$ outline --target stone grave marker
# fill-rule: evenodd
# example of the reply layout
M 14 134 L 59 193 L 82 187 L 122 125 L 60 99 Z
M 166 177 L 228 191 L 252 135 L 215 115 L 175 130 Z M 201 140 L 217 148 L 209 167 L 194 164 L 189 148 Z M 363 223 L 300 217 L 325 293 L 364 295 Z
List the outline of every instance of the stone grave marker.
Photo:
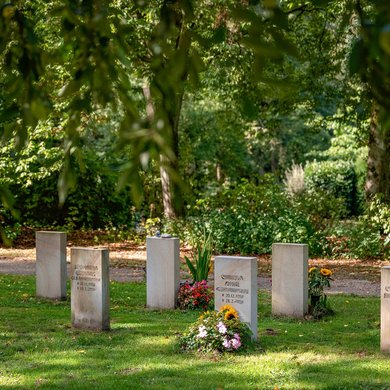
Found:
M 66 299 L 66 283 L 67 277 L 66 254 L 66 233 L 62 232 L 44 231 L 36 231 L 36 293 L 37 297 L 52 299 Z
M 76 328 L 99 330 L 109 330 L 110 326 L 109 309 L 109 253 L 108 249 L 87 248 L 81 248 L 75 247 L 71 249 L 71 310 L 72 326 Z
M 257 259 L 253 257 L 225 256 L 216 256 L 214 260 L 214 281 L 215 303 L 215 310 L 219 310 L 223 306 L 228 304 L 232 306 L 237 310 L 240 320 L 248 324 L 253 333 L 253 338 L 257 340 L 257 326 L 258 322 L 257 317 Z
M 381 329 L 380 345 L 381 351 L 386 353 L 390 353 L 390 266 L 386 266 L 381 268 Z
M 169 236 L 163 237 L 147 237 L 146 241 L 147 255 L 146 273 L 147 293 L 147 307 L 155 309 L 174 309 L 177 302 L 177 295 L 180 283 L 180 242 L 178 238 L 173 238 Z
M 272 314 L 294 317 L 303 317 L 308 311 L 308 246 L 305 244 L 274 243 L 272 247 Z

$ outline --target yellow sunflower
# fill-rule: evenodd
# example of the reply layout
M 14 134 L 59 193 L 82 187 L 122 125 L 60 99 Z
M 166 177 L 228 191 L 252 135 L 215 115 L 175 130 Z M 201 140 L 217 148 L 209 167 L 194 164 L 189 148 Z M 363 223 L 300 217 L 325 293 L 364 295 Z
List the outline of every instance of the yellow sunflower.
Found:
M 325 276 L 326 277 L 330 277 L 332 275 L 332 271 L 328 270 L 330 269 L 322 268 L 320 271 L 321 275 Z
M 315 269 L 316 271 L 316 267 L 311 267 L 308 272 L 310 273 L 314 271 Z
M 230 320 L 234 318 L 238 319 L 238 314 L 236 310 L 232 308 L 231 310 L 226 311 L 225 316 L 224 314 L 224 319 L 226 320 Z
M 227 304 L 225 305 L 223 305 L 219 310 L 220 312 L 232 310 L 235 310 L 231 305 Z
M 222 312 L 224 312 L 224 319 L 226 320 L 234 318 L 238 318 L 239 317 L 238 313 L 232 305 L 226 304 L 221 307 L 219 311 Z

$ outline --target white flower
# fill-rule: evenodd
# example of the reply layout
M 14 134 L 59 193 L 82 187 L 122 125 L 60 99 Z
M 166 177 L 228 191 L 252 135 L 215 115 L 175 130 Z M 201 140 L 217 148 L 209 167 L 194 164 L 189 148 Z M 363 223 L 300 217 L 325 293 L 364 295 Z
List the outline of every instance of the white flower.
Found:
M 205 338 L 207 335 L 207 331 L 205 326 L 202 325 L 198 328 L 199 332 L 197 336 L 199 338 Z
M 221 320 L 217 325 L 218 330 L 220 334 L 226 334 L 227 330 L 226 326 L 225 325 Z

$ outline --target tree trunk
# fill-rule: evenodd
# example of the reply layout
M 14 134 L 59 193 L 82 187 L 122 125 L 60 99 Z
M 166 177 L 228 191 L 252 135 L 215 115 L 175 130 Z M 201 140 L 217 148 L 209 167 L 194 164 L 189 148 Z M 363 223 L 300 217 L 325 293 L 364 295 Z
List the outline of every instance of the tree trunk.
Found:
M 165 156 L 161 155 L 160 158 L 160 174 L 162 189 L 162 193 L 164 213 L 165 217 L 171 219 L 176 217 L 176 214 L 173 202 L 173 197 L 172 184 L 171 179 L 169 175 L 168 169 L 167 169 L 170 164 L 169 160 Z
M 160 110 L 165 113 L 167 122 L 168 134 L 170 135 L 169 144 L 173 153 L 173 158 L 169 158 L 165 156 L 160 156 L 160 173 L 163 196 L 164 215 L 168 218 L 174 218 L 183 213 L 183 204 L 181 194 L 181 190 L 178 177 L 179 139 L 179 123 L 184 93 L 184 84 L 188 76 L 188 68 L 186 64 L 183 68 L 178 76 L 177 83 L 168 89 L 161 82 L 166 76 L 166 69 L 163 68 L 170 62 L 171 58 L 166 58 L 166 63 L 160 68 L 161 74 L 157 73 L 153 81 L 155 86 L 159 91 L 157 101 L 153 102 L 149 95 L 149 102 L 161 105 Z M 191 43 L 186 35 L 186 30 L 184 21 L 185 15 L 178 1 L 165 0 L 162 7 L 162 19 L 173 18 L 177 29 L 177 37 L 176 35 L 173 58 L 179 53 L 178 59 L 182 58 L 183 61 L 187 62 Z M 172 174 L 175 174 L 177 178 L 172 181 Z
M 390 201 L 390 131 L 386 128 L 382 127 L 380 121 L 380 113 L 378 108 L 374 106 L 372 111 L 368 147 L 369 147 L 367 165 L 367 174 L 365 188 L 366 198 L 369 199 L 374 195 L 379 194 L 383 195 L 385 201 Z
M 169 173 L 170 169 L 177 172 L 178 168 L 177 160 L 178 156 L 178 144 L 179 140 L 178 133 L 179 118 L 181 110 L 183 96 L 183 92 L 178 96 L 178 100 L 176 103 L 177 111 L 174 115 L 170 115 L 169 118 L 170 125 L 172 132 L 172 149 L 176 159 L 172 161 L 163 155 L 160 155 L 160 175 L 162 190 L 162 198 L 165 218 L 166 217 L 170 219 L 174 218 L 180 213 L 181 209 L 178 193 L 179 189 L 177 183 L 173 182 Z M 149 86 L 144 86 L 143 91 L 146 101 L 146 111 L 150 123 L 154 122 L 155 111 L 151 95 Z

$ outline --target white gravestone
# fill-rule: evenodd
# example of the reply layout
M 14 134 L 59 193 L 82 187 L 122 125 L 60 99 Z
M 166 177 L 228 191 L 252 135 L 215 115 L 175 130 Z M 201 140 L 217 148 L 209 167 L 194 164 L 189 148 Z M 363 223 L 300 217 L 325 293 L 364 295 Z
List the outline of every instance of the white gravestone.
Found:
M 53 299 L 66 299 L 66 283 L 67 277 L 66 254 L 66 233 L 62 232 L 38 231 L 36 233 L 36 293 L 37 297 Z
M 294 317 L 303 317 L 308 311 L 308 246 L 305 244 L 293 244 L 275 243 L 272 247 L 272 314 Z
M 180 242 L 178 238 L 166 237 L 147 237 L 146 241 L 147 255 L 146 275 L 147 289 L 147 307 L 155 309 L 174 309 L 177 302 L 177 295 L 180 283 Z
M 247 323 L 252 331 L 254 339 L 257 339 L 257 327 L 258 323 L 257 316 L 257 259 L 253 257 L 225 256 L 216 256 L 214 260 L 214 281 L 215 303 L 215 310 L 219 310 L 223 306 L 228 304 L 234 307 L 238 313 L 241 321 Z
M 380 343 L 382 352 L 390 353 L 390 266 L 386 266 L 381 268 L 381 332 Z
M 110 328 L 109 307 L 109 249 L 81 248 L 71 248 L 71 308 L 72 326 L 77 328 L 99 330 L 107 330 Z

